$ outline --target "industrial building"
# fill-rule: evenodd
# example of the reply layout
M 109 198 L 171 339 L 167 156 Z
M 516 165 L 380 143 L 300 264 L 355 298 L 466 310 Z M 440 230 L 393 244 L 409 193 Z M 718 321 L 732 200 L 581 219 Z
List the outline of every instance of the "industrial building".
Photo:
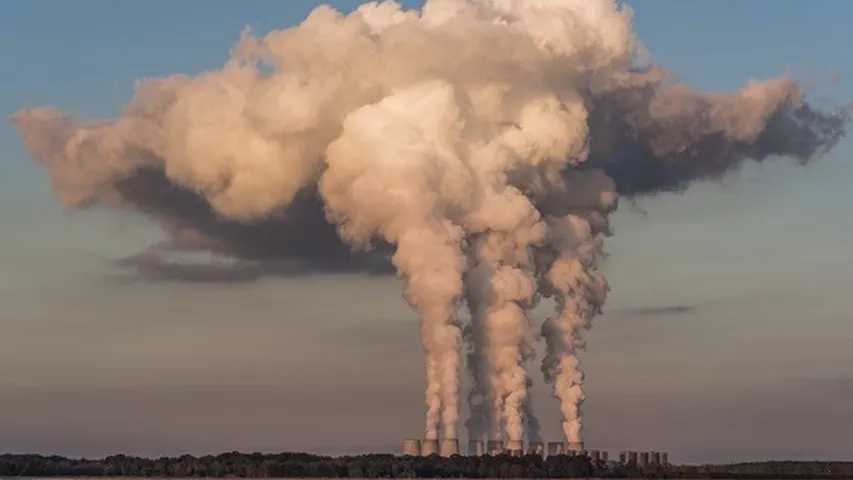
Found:
M 548 456 L 559 455 L 563 455 L 565 452 L 565 450 L 563 442 L 548 442 Z
M 571 456 L 578 455 L 587 456 L 595 463 L 609 463 L 609 453 L 605 450 L 586 450 L 583 443 L 550 442 L 546 444 L 542 442 L 531 442 L 525 451 L 523 441 L 509 441 L 505 443 L 501 440 L 470 440 L 468 443 L 467 456 L 495 456 L 507 454 L 513 456 L 531 455 L 548 456 L 567 455 Z M 443 457 L 449 457 L 460 454 L 459 439 L 444 439 L 440 440 L 428 439 L 404 439 L 402 446 L 403 454 L 411 456 L 422 456 L 439 455 Z M 668 452 L 653 451 L 620 451 L 618 458 L 618 463 L 640 467 L 658 466 L 669 467 L 669 461 Z
M 503 441 L 497 440 L 489 440 L 487 443 L 487 454 L 492 456 L 496 455 L 500 455 L 506 452 L 504 450 L 504 445 Z
M 530 442 L 527 452 L 529 454 L 542 456 L 545 457 L 545 444 L 542 442 Z

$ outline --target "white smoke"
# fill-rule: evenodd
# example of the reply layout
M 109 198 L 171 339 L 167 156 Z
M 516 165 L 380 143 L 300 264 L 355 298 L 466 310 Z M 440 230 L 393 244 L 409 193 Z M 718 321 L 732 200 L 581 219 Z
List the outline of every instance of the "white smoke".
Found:
M 325 5 L 314 10 L 302 24 L 256 38 L 246 31 L 223 69 L 192 77 L 179 76 L 143 81 L 121 117 L 107 122 L 84 122 L 51 108 L 24 109 L 12 117 L 32 155 L 47 168 L 57 194 L 67 206 L 100 204 L 143 209 L 175 236 L 206 246 L 245 241 L 257 248 L 253 225 L 261 238 L 275 221 L 295 216 L 300 196 L 317 196 L 342 239 L 355 250 L 391 245 L 393 265 L 405 282 L 405 298 L 420 314 L 426 359 L 426 438 L 457 438 L 462 331 L 457 315 L 461 300 L 467 300 L 473 322 L 468 328 L 475 381 L 472 433 L 521 440 L 529 412 L 528 379 L 523 363 L 531 354 L 529 310 L 540 294 L 555 299 L 558 309 L 542 328 L 548 350 L 542 368 L 560 403 L 566 438 L 581 442 L 582 373 L 577 352 L 583 347 L 582 333 L 604 302 L 608 285 L 597 268 L 603 236 L 610 233 L 607 215 L 616 207 L 616 193 L 638 194 L 682 187 L 693 180 L 721 175 L 746 160 L 786 154 L 806 161 L 832 146 L 842 134 L 846 117 L 814 111 L 788 77 L 753 83 L 734 95 L 704 94 L 673 83 L 660 67 L 639 68 L 637 60 L 645 52 L 633 34 L 631 9 L 614 0 L 428 0 L 421 10 L 405 10 L 392 1 L 366 3 L 347 16 Z M 310 238 L 310 232 L 292 231 L 293 237 Z M 232 256 L 248 249 L 231 248 Z

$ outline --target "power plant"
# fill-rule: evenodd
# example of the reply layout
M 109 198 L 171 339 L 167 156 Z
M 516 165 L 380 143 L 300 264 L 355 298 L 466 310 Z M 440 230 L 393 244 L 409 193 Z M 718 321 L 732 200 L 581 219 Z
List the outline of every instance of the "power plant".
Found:
M 544 442 L 530 442 L 526 451 L 522 441 L 509 441 L 505 443 L 501 440 L 490 440 L 485 443 L 481 440 L 469 440 L 468 445 L 467 456 L 496 456 L 500 455 L 521 456 L 525 454 L 543 456 L 557 456 L 561 455 L 578 456 L 588 456 L 592 462 L 605 464 L 609 462 L 609 452 L 605 450 L 585 450 L 583 443 L 547 442 L 547 449 Z M 449 457 L 460 454 L 459 439 L 428 440 L 404 439 L 402 445 L 403 455 L 427 457 L 433 455 L 438 455 L 442 457 Z M 652 466 L 669 467 L 669 461 L 668 452 L 653 451 L 620 451 L 618 458 L 618 463 L 642 468 Z

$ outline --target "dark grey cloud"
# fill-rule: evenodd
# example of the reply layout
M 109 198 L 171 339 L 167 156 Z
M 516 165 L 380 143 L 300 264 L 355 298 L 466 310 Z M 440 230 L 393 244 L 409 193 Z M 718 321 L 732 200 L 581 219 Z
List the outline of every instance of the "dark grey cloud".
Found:
M 341 241 L 334 226 L 326 221 L 322 205 L 315 192 L 302 192 L 289 207 L 278 214 L 255 223 L 242 223 L 224 219 L 216 214 L 202 197 L 169 181 L 161 170 L 142 169 L 115 185 L 123 205 L 142 212 L 157 221 L 169 235 L 171 240 L 155 249 L 119 260 L 119 267 L 137 272 L 145 279 L 208 282 L 252 281 L 264 276 L 284 276 L 320 272 L 333 273 L 360 272 L 379 274 L 392 272 L 387 246 L 380 244 L 371 251 L 353 251 Z M 168 260 L 164 254 L 168 252 L 205 251 L 224 257 L 222 261 L 207 263 L 190 263 Z
M 240 283 L 256 281 L 265 277 L 286 277 L 318 273 L 352 273 L 381 274 L 388 273 L 381 262 L 377 262 L 377 268 L 354 269 L 344 268 L 336 264 L 316 264 L 300 258 L 289 258 L 266 260 L 247 260 L 229 257 L 218 257 L 204 260 L 174 259 L 161 249 L 153 248 L 140 253 L 121 258 L 115 261 L 115 265 L 132 280 L 155 282 L 222 283 Z
M 663 305 L 661 306 L 630 307 L 618 310 L 618 313 L 627 316 L 665 316 L 684 315 L 692 313 L 696 310 L 696 307 L 692 305 Z
M 230 261 L 212 261 L 207 263 L 195 262 L 185 262 L 170 260 L 153 250 L 119 259 L 116 263 L 119 267 L 144 280 L 151 281 L 179 281 L 205 283 L 228 283 L 254 281 L 264 276 L 265 270 L 261 264 L 256 262 L 238 260 Z
M 614 183 L 617 191 L 626 197 L 683 190 L 696 181 L 716 179 L 740 167 L 746 160 L 761 161 L 773 157 L 787 157 L 806 163 L 830 150 L 844 136 L 851 110 L 821 111 L 806 103 L 793 102 L 781 103 L 766 122 L 759 122 L 760 130 L 748 141 L 722 131 L 713 115 L 714 109 L 727 108 L 743 117 L 742 100 L 710 96 L 666 85 L 649 73 L 653 79 L 646 88 L 629 88 L 624 92 L 596 98 L 590 107 L 590 158 L 582 170 L 566 170 L 566 185 Z M 156 219 L 171 238 L 163 248 L 181 251 L 207 251 L 227 257 L 233 261 L 207 264 L 191 264 L 169 261 L 151 251 L 120 260 L 118 265 L 137 272 L 145 279 L 208 282 L 252 281 L 267 275 L 293 275 L 317 272 L 365 272 L 379 274 L 393 272 L 389 246 L 381 243 L 371 252 L 355 252 L 339 238 L 335 227 L 326 220 L 322 202 L 314 189 L 303 190 L 285 210 L 252 224 L 228 220 L 216 214 L 201 195 L 170 182 L 162 170 L 141 168 L 113 185 L 123 204 Z M 559 195 L 542 200 L 546 211 L 573 211 L 586 205 L 572 203 L 596 195 L 579 195 L 574 187 L 572 196 Z M 635 315 L 659 315 L 687 313 L 689 306 L 637 309 Z M 601 217 L 599 231 L 610 232 L 605 217 Z M 668 111 L 662 116 L 658 103 L 664 103 Z
M 695 181 L 715 179 L 750 160 L 761 161 L 773 157 L 789 157 L 805 163 L 831 149 L 845 133 L 849 110 L 821 111 L 807 103 L 800 88 L 786 77 L 752 83 L 729 95 L 697 91 L 671 81 L 667 72 L 657 67 L 622 72 L 608 81 L 596 81 L 579 92 L 588 111 L 589 157 L 581 166 L 564 170 L 565 188 L 541 184 L 540 171 L 530 166 L 507 173 L 514 186 L 529 190 L 544 215 L 580 214 L 586 218 L 596 232 L 610 233 L 606 215 L 616 203 L 602 198 L 617 192 L 629 197 L 683 189 Z M 23 109 L 11 118 L 35 159 L 47 168 L 57 194 L 69 207 L 99 204 L 140 211 L 157 221 L 171 238 L 166 248 L 178 251 L 206 251 L 233 259 L 286 265 L 258 270 L 252 265 L 238 264 L 237 272 L 227 272 L 218 264 L 191 268 L 146 257 L 123 263 L 145 272 L 148 278 L 244 280 L 264 275 L 322 272 L 390 272 L 390 246 L 379 243 L 372 252 L 354 252 L 340 240 L 335 226 L 328 222 L 324 205 L 316 190 L 321 171 L 312 172 L 285 208 L 264 211 L 262 216 L 229 215 L 229 220 L 214 212 L 204 186 L 170 180 L 167 171 L 172 162 L 162 147 L 160 109 L 177 101 L 164 91 L 156 99 L 143 95 L 132 102 L 126 116 L 111 122 L 84 122 L 51 108 Z M 314 152 L 301 160 L 312 166 L 321 153 Z M 150 84 L 158 93 L 167 82 Z M 220 188 L 234 180 L 226 175 Z M 195 158 L 198 166 L 207 165 L 203 158 Z M 264 194 L 286 186 L 277 184 Z
M 52 108 L 24 109 L 11 117 L 32 156 L 47 168 L 58 196 L 69 206 L 100 204 L 140 211 L 158 222 L 171 238 L 168 243 L 157 248 L 179 251 L 207 251 L 231 261 L 202 265 L 169 261 L 146 253 L 120 262 L 125 269 L 137 270 L 143 278 L 216 282 L 247 281 L 266 275 L 288 275 L 316 272 L 352 272 L 391 273 L 390 247 L 379 242 L 371 252 L 354 252 L 340 239 L 336 227 L 328 222 L 325 207 L 316 190 L 321 171 L 322 142 L 300 159 L 311 172 L 296 188 L 283 181 L 257 193 L 260 198 L 284 188 L 297 192 L 279 211 L 270 206 L 261 216 L 229 214 L 229 220 L 214 211 L 204 185 L 170 179 L 166 172 L 175 161 L 163 147 L 162 117 L 177 101 L 171 79 L 152 83 L 131 102 L 126 115 L 112 122 L 83 122 Z M 578 91 L 589 114 L 587 119 L 589 158 L 580 166 L 563 171 L 564 189 L 543 181 L 539 167 L 529 165 L 507 173 L 512 185 L 529 191 L 543 215 L 582 215 L 597 233 L 611 233 L 607 215 L 615 205 L 615 191 L 629 198 L 640 195 L 682 190 L 695 181 L 715 179 L 747 162 L 787 156 L 804 164 L 831 149 L 845 133 L 850 110 L 822 111 L 807 103 L 800 87 L 787 77 L 752 83 L 729 95 L 700 92 L 674 82 L 663 68 L 653 67 L 623 71 L 609 79 L 598 79 Z M 190 162 L 197 167 L 207 165 L 205 153 Z M 234 174 L 220 179 L 226 192 Z M 256 193 L 245 188 L 246 198 Z
M 598 98 L 590 105 L 590 157 L 585 167 L 601 169 L 614 180 L 619 194 L 626 196 L 682 191 L 695 181 L 717 179 L 749 160 L 760 161 L 775 157 L 788 157 L 806 163 L 826 153 L 843 137 L 850 118 L 850 107 L 822 111 L 799 99 L 791 92 L 787 101 L 780 102 L 765 121 L 756 121 L 752 118 L 753 102 L 739 95 L 711 95 L 668 84 L 652 69 L 649 73 L 648 84 L 643 88 L 631 88 Z M 756 135 L 744 134 L 752 129 Z

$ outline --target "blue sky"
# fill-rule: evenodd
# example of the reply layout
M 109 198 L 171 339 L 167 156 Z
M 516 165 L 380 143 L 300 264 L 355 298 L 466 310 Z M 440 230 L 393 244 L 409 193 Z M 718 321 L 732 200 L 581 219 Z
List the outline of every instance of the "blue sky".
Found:
M 141 251 L 162 235 L 152 224 L 108 211 L 65 212 L 54 202 L 45 174 L 32 163 L 8 122 L 0 126 L 0 303 L 0 450 L 95 455 L 125 451 L 142 454 L 247 450 L 314 449 L 331 453 L 397 447 L 398 439 L 421 431 L 423 373 L 416 319 L 400 297 L 400 284 L 393 278 L 329 274 L 228 286 L 118 282 L 111 260 Z M 853 298 L 847 293 L 853 277 L 853 217 L 848 212 L 853 144 L 849 138 L 819 162 L 803 167 L 784 161 L 751 166 L 717 183 L 696 185 L 683 194 L 665 194 L 620 205 L 605 271 L 614 289 L 604 315 L 596 320 L 584 359 L 588 370 L 587 435 L 589 444 L 612 448 L 668 449 L 677 462 L 781 457 L 850 457 L 853 384 Z M 178 72 L 193 73 L 220 67 L 241 30 L 248 25 L 259 33 L 296 24 L 318 1 L 123 2 L 96 0 L 85 2 L 9 1 L 0 20 L 0 112 L 6 115 L 26 106 L 53 105 L 86 117 L 111 117 L 131 97 L 135 80 Z M 853 64 L 847 52 L 853 41 L 853 3 L 842 1 L 697 2 L 637 0 L 633 2 L 636 31 L 656 60 L 688 84 L 710 90 L 733 90 L 748 80 L 790 72 L 820 106 L 849 104 L 853 98 Z M 535 400 L 548 436 L 557 437 L 557 407 L 537 377 Z M 359 1 L 331 2 L 347 10 Z M 674 305 L 687 307 L 674 313 L 662 313 Z

